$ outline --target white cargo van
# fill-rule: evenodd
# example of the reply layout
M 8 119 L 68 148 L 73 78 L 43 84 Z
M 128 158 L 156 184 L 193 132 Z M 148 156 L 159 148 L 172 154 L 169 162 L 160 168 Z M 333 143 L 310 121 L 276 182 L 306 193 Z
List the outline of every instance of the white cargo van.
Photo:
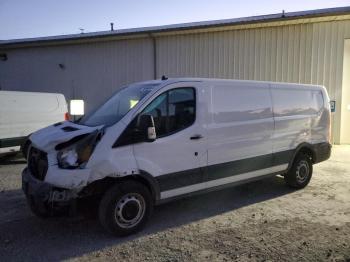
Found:
M 68 120 L 67 105 L 63 94 L 31 92 L 5 91 L 0 91 L 0 155 L 18 151 L 28 135 L 40 129 L 60 121 Z
M 99 220 L 105 228 L 116 235 L 126 235 L 141 229 L 150 216 L 154 205 L 178 198 L 279 174 L 283 175 L 288 185 L 295 188 L 303 188 L 309 183 L 312 173 L 312 165 L 329 158 L 331 150 L 330 139 L 330 112 L 329 99 L 325 88 L 320 86 L 263 82 L 207 79 L 167 79 L 138 83 L 127 86 L 117 92 L 107 101 L 90 114 L 83 117 L 79 123 L 63 122 L 43 129 L 31 135 L 32 146 L 29 151 L 28 167 L 23 171 L 23 189 L 33 212 L 40 216 L 53 215 L 68 207 L 76 207 L 85 199 L 99 199 Z

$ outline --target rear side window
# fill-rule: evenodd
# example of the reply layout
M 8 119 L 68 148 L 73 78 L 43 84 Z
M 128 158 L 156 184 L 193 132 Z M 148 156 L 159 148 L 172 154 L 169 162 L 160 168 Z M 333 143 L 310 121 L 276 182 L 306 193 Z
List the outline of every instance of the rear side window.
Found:
M 159 96 L 148 105 L 141 114 L 149 114 L 153 116 L 158 137 L 166 136 L 179 131 L 193 124 L 195 120 L 196 103 L 195 100 L 195 88 L 176 88 L 168 91 Z

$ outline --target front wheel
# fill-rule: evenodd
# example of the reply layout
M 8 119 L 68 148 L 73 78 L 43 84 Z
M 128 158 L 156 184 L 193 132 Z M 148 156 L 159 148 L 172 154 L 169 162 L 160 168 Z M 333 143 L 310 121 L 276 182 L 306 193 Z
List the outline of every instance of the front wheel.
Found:
M 309 156 L 305 154 L 301 153 L 299 154 L 298 154 L 294 161 L 292 166 L 288 172 L 284 175 L 284 178 L 288 186 L 299 189 L 303 188 L 308 185 L 311 179 L 313 170 L 312 162 Z
M 140 231 L 145 225 L 152 213 L 153 209 L 153 203 L 151 195 L 148 189 L 142 184 L 135 181 L 126 181 L 117 184 L 108 190 L 102 198 L 99 207 L 99 218 L 100 222 L 105 229 L 111 233 L 118 236 L 125 236 Z

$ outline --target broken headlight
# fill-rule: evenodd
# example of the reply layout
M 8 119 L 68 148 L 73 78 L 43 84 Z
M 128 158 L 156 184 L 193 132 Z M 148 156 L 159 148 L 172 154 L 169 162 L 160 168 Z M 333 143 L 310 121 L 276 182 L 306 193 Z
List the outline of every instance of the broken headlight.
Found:
M 56 150 L 58 150 L 57 157 L 59 167 L 62 168 L 67 169 L 84 168 L 90 157 L 100 137 L 100 132 L 96 131 L 87 135 L 83 135 L 77 138 L 73 138 L 73 139 L 67 142 L 60 144 L 56 146 Z

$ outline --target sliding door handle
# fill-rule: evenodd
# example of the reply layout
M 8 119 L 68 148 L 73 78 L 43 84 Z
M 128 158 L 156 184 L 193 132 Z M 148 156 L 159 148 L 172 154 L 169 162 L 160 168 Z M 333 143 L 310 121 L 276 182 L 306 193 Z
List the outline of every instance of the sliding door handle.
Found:
M 190 139 L 193 140 L 197 140 L 203 138 L 203 136 L 199 134 L 198 134 L 191 136 Z

